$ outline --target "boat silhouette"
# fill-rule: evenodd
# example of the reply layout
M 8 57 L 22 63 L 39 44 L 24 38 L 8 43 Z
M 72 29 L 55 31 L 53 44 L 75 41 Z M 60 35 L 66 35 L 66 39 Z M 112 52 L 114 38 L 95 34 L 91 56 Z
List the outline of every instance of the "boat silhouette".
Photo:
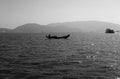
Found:
M 45 36 L 47 37 L 45 38 L 52 39 L 66 39 L 71 36 L 69 35 L 71 34 L 69 34 L 65 36 L 59 36 L 61 37 L 55 36 L 51 36 L 50 34 Z
M 107 28 L 105 32 L 106 33 L 115 33 L 115 31 L 113 29 Z

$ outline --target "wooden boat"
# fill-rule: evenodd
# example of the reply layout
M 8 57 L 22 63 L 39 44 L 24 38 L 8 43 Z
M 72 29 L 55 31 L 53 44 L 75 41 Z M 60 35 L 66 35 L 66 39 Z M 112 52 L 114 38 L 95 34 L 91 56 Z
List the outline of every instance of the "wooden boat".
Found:
M 71 36 L 69 35 L 71 34 L 69 34 L 65 36 L 59 36 L 61 37 L 55 36 L 51 36 L 50 34 L 46 36 L 46 38 L 51 39 L 66 39 Z
M 105 33 L 115 33 L 115 31 L 111 29 L 107 28 L 109 29 L 106 29 Z

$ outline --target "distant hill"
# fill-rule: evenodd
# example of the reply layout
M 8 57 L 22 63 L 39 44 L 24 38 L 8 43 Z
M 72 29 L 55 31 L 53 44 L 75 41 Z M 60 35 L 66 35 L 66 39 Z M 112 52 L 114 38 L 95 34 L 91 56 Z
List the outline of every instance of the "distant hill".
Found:
M 97 21 L 80 21 L 76 22 L 71 22 L 57 23 L 53 23 L 46 25 L 42 25 L 34 23 L 30 23 L 22 25 L 17 27 L 10 32 L 12 32 L 17 33 L 15 32 L 22 33 L 34 33 L 49 32 L 82 32 L 80 31 L 87 32 L 99 32 L 104 33 L 106 29 L 106 28 L 110 28 L 116 30 L 114 31 L 119 31 L 120 29 L 120 25 L 112 23 Z
M 25 33 L 38 33 L 42 32 L 45 28 L 45 26 L 34 23 L 29 23 L 27 24 L 26 24 L 19 26 L 12 30 L 12 32 Z
M 50 26 L 54 26 L 55 27 L 60 26 L 64 26 L 68 27 L 75 28 L 79 29 L 85 32 L 102 32 L 100 33 L 105 32 L 106 27 L 107 28 L 110 28 L 116 30 L 120 30 L 120 25 L 118 24 L 111 23 L 98 21 L 79 21 L 77 22 L 71 22 L 57 23 L 53 23 L 48 25 Z
M 29 24 L 25 24 L 21 26 L 19 26 L 12 30 L 12 32 L 13 32 L 17 33 L 15 32 L 22 33 L 35 33 L 48 32 L 76 32 L 77 30 L 76 28 L 72 29 L 74 28 L 67 27 L 63 25 L 62 26 L 60 25 L 59 27 L 59 25 L 55 27 L 53 27 L 49 25 L 41 25 L 34 23 L 27 23 Z M 80 30 L 81 29 L 78 30 L 79 32 Z
M 0 33 L 3 33 L 11 31 L 13 29 L 4 28 L 0 28 Z

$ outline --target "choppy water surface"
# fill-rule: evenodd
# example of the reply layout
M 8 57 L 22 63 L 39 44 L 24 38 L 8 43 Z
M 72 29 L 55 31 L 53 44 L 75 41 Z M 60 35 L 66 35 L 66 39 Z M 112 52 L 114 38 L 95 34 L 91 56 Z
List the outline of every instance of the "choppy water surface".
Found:
M 0 34 L 0 79 L 119 79 L 120 75 L 120 36 L 117 34 L 94 34 L 90 33 L 92 34 L 71 34 L 70 38 L 66 40 L 65 39 L 53 40 L 49 40 L 45 38 L 45 34 Z

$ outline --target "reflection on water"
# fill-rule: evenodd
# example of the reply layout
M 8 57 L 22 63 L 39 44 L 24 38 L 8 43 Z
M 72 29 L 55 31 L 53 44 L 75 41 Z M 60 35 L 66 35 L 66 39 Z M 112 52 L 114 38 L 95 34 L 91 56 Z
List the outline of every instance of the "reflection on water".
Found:
M 119 41 L 120 43 L 120 38 L 117 34 L 112 35 L 98 34 L 72 34 L 70 38 L 66 40 L 65 39 L 53 40 L 49 40 L 45 38 L 45 34 L 0 34 L 0 79 L 119 79 L 120 77 L 119 72 L 120 74 L 120 46 Z

